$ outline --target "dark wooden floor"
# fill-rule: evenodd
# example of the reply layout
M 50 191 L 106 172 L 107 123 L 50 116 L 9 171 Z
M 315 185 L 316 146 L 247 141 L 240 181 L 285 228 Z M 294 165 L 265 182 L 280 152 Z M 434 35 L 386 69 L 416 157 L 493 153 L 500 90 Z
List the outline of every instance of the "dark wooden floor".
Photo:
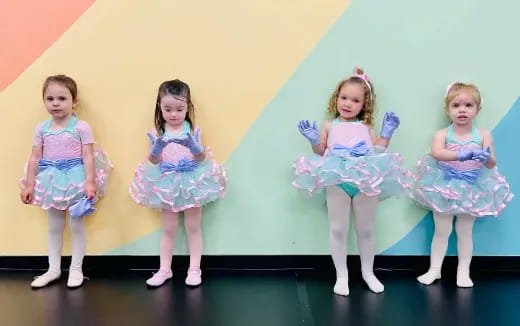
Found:
M 93 276 L 82 288 L 71 290 L 66 287 L 66 275 L 58 282 L 46 288 L 33 290 L 28 286 L 35 272 L 0 271 L 0 325 L 126 325 L 211 325 L 234 326 L 277 325 L 401 325 L 520 325 L 520 273 L 505 272 L 474 275 L 475 287 L 471 289 L 460 289 L 456 287 L 454 277 L 448 277 L 426 288 L 415 281 L 415 275 L 407 271 L 376 271 L 385 285 L 385 292 L 379 295 L 371 293 L 364 285 L 358 275 L 351 275 L 351 297 L 340 297 L 332 293 L 333 280 L 331 276 L 311 271 L 206 271 L 203 286 L 193 289 L 188 288 L 183 285 L 184 273 L 162 287 L 154 290 L 146 288 L 144 281 L 151 274 L 147 271 L 131 271 L 118 275 Z

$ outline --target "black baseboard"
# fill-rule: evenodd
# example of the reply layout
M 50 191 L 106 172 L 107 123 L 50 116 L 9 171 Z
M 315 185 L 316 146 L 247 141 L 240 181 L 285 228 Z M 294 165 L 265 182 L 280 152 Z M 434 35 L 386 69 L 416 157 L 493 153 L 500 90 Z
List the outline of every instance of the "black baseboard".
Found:
M 237 270 L 241 271 L 252 270 L 311 270 L 328 273 L 333 271 L 332 261 L 329 255 L 264 255 L 214 256 L 210 255 L 202 257 L 202 268 L 207 271 L 228 270 Z M 159 264 L 159 256 L 86 256 L 84 262 L 84 270 L 92 273 L 117 273 L 132 270 L 156 270 Z M 422 272 L 428 268 L 429 262 L 429 256 L 375 256 L 375 269 L 399 271 Z M 473 258 L 471 267 L 472 271 L 491 272 L 520 272 L 520 256 L 478 256 Z M 47 268 L 47 256 L 0 256 L 0 270 L 43 270 Z M 189 262 L 189 256 L 173 256 L 174 269 L 187 269 Z M 360 261 L 358 255 L 348 257 L 349 270 L 355 272 L 360 270 Z M 447 256 L 444 262 L 444 269 L 456 269 L 457 261 L 457 256 Z M 62 265 L 65 269 L 70 263 L 70 257 L 62 257 Z

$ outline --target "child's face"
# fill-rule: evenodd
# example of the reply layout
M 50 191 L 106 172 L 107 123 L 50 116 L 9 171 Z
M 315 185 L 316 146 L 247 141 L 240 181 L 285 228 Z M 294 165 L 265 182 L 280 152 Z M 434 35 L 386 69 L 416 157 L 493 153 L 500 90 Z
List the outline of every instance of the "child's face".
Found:
M 185 119 L 187 112 L 187 102 L 185 97 L 179 96 L 167 95 L 162 96 L 160 104 L 162 115 L 167 124 L 173 127 L 178 127 L 182 125 Z
M 77 101 L 72 99 L 72 95 L 69 89 L 63 85 L 59 83 L 50 82 L 44 94 L 44 103 L 47 110 L 54 120 L 55 119 L 59 120 L 67 118 L 72 114 L 73 108 L 77 106 Z
M 460 125 L 464 125 L 471 124 L 472 120 L 478 113 L 478 107 L 473 95 L 470 91 L 460 91 L 460 93 L 454 97 L 452 101 L 448 104 L 447 112 L 453 124 Z
M 345 83 L 341 88 L 338 95 L 336 102 L 336 106 L 339 114 L 342 119 L 347 121 L 355 120 L 358 115 L 361 111 L 364 105 L 364 98 L 365 92 L 362 86 L 358 84 L 352 83 Z

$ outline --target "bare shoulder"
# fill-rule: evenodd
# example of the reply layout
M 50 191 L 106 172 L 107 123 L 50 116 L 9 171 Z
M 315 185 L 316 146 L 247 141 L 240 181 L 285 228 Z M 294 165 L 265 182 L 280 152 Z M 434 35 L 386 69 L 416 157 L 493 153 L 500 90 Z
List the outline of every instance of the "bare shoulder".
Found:
M 322 125 L 322 128 L 327 131 L 329 130 L 331 125 L 332 125 L 332 121 L 330 120 L 325 120 Z
M 445 128 L 437 130 L 434 134 L 434 138 L 446 138 L 447 134 L 447 128 Z
M 433 136 L 432 142 L 432 146 L 439 147 L 437 146 L 442 146 L 446 143 L 447 135 L 447 128 L 445 128 L 436 131 Z
M 490 131 L 486 129 L 478 128 L 478 131 L 481 137 L 486 138 L 491 136 L 491 135 Z
M 486 144 L 484 145 L 488 146 L 493 143 L 493 140 L 491 132 L 489 130 L 485 129 L 478 128 L 478 130 L 480 138 L 481 143 Z

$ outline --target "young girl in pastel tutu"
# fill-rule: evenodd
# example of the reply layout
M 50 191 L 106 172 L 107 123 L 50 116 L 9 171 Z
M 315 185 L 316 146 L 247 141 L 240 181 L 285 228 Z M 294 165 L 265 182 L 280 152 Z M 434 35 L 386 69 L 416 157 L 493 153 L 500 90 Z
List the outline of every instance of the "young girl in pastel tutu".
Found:
M 299 122 L 298 127 L 302 135 L 308 139 L 311 144 L 314 154 L 301 156 L 295 163 L 295 171 L 296 177 L 293 183 L 295 187 L 309 194 L 314 194 L 325 189 L 330 226 L 330 246 L 337 277 L 333 293 L 349 296 L 348 275 L 346 260 L 350 214 L 352 208 L 355 218 L 355 224 L 361 261 L 362 277 L 372 292 L 379 293 L 384 291 L 384 285 L 374 276 L 373 265 L 375 252 L 374 235 L 374 221 L 378 202 L 383 199 L 403 193 L 412 185 L 411 173 L 402 167 L 400 154 L 385 152 L 393 133 L 399 125 L 399 118 L 393 113 L 385 113 L 381 134 L 378 138 L 373 128 L 375 101 L 374 87 L 361 69 L 356 69 L 353 75 L 340 82 L 331 96 L 328 111 L 333 118 L 324 122 L 320 132 L 315 123 L 304 120 Z
M 202 206 L 223 197 L 225 193 L 226 176 L 225 171 L 213 158 L 209 149 L 203 145 L 201 129 L 195 126 L 193 117 L 194 111 L 189 85 L 179 80 L 164 81 L 159 87 L 154 114 L 155 128 L 148 134 L 151 144 L 148 157 L 138 166 L 130 190 L 131 197 L 140 205 L 161 210 L 162 230 L 160 242 L 160 269 L 146 283 L 152 287 L 158 287 L 173 276 L 171 266 L 176 232 L 178 227 L 179 212 L 183 212 L 190 257 L 190 264 L 185 282 L 189 286 L 197 286 L 202 283 L 200 265 L 202 249 L 202 239 L 201 222 Z
M 72 257 L 67 284 L 70 287 L 77 287 L 82 285 L 84 279 L 82 269 L 82 264 L 86 246 L 86 237 L 84 216 L 91 214 L 94 210 L 93 204 L 97 198 L 105 193 L 109 174 L 112 166 L 106 155 L 96 147 L 92 131 L 88 123 L 77 118 L 73 111 L 79 104 L 76 82 L 71 78 L 64 75 L 48 76 L 43 86 L 43 99 L 45 107 L 51 118 L 39 124 L 35 131 L 32 150 L 26 169 L 25 175 L 21 182 L 21 199 L 23 203 L 39 206 L 47 211 L 49 228 L 48 235 L 48 243 L 49 267 L 47 272 L 37 277 L 30 285 L 35 288 L 43 287 L 61 277 L 61 254 L 66 211 L 71 215 L 70 226 L 72 234 Z
M 479 90 L 475 85 L 456 82 L 448 86 L 445 97 L 445 110 L 451 121 L 448 127 L 437 131 L 433 138 L 430 154 L 424 156 L 417 164 L 414 188 L 410 195 L 417 203 L 433 211 L 435 230 L 431 246 L 430 268 L 428 272 L 418 277 L 420 283 L 428 285 L 441 278 L 441 267 L 447 249 L 449 236 L 452 230 L 453 217 L 457 216 L 455 227 L 457 235 L 458 266 L 457 273 L 457 286 L 462 287 L 472 287 L 473 283 L 470 277 L 470 265 L 473 247 L 472 236 L 473 225 L 476 218 L 491 215 L 498 215 L 513 197 L 509 185 L 497 168 L 492 136 L 489 131 L 475 127 L 473 121 L 481 109 L 482 101 Z

